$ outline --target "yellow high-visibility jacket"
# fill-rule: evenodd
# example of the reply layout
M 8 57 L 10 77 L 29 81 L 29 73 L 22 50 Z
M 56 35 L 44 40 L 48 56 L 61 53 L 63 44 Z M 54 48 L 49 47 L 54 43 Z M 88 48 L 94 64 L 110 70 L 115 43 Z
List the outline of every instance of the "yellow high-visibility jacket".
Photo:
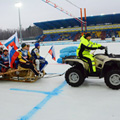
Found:
M 99 48 L 100 46 L 101 48 L 101 44 L 94 43 L 91 41 L 84 38 L 84 34 L 80 39 L 80 43 L 78 48 L 76 52 L 78 57 L 88 54 L 86 55 L 89 55 L 91 50 L 94 50 Z

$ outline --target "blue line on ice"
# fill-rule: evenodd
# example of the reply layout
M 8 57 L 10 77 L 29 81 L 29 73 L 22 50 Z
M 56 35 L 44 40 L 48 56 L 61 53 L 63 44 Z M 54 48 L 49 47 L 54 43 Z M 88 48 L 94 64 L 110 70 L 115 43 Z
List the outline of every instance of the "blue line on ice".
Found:
M 23 91 L 28 92 L 32 92 L 41 93 L 48 94 L 44 99 L 31 110 L 25 115 L 18 119 L 19 120 L 29 120 L 38 110 L 42 109 L 43 106 L 54 96 L 58 95 L 63 91 L 61 89 L 66 85 L 66 81 L 64 81 L 61 85 L 56 88 L 51 92 L 36 91 L 34 90 L 30 91 L 32 90 L 24 90 L 20 89 L 12 88 L 9 90 Z
M 18 91 L 29 92 L 41 93 L 49 95 L 51 92 L 46 92 L 42 91 L 32 90 L 21 89 L 15 88 L 11 88 L 10 90 Z

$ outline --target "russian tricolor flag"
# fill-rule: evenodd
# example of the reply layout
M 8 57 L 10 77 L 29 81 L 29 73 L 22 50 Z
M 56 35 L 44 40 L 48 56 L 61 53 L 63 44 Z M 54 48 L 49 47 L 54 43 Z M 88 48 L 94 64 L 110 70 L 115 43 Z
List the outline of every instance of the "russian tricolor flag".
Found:
M 0 41 L 0 45 L 2 46 L 3 45 Z
M 9 46 L 9 64 L 11 68 L 13 68 L 13 64 L 17 58 L 19 54 L 19 52 L 17 52 L 14 48 L 14 47 Z
M 48 52 L 52 57 L 52 59 L 56 61 L 55 50 L 53 45 Z
M 19 47 L 19 40 L 17 34 L 17 32 L 9 38 L 7 38 L 9 39 L 5 41 L 4 44 L 6 48 L 9 48 L 9 46 L 14 46 L 14 48 L 16 51 Z

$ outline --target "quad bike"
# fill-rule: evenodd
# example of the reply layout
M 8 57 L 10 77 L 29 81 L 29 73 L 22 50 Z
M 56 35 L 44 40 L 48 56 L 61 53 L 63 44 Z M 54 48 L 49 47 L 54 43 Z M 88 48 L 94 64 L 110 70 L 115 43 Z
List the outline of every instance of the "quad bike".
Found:
M 72 67 L 66 71 L 65 76 L 66 82 L 70 85 L 74 87 L 77 87 L 81 85 L 85 80 L 85 78 L 89 77 L 90 76 L 95 77 L 104 78 L 106 84 L 109 88 L 114 89 L 120 89 L 120 55 L 108 54 L 108 51 L 106 46 L 105 51 L 105 53 L 103 54 L 98 54 L 94 55 L 95 60 L 95 64 L 97 71 L 96 73 L 92 75 L 89 71 L 89 67 L 88 63 L 87 63 L 80 59 L 76 57 L 68 58 L 63 59 L 63 61 L 67 64 L 71 65 Z
M 24 82 L 34 82 L 38 80 L 39 79 L 41 78 L 37 76 L 35 76 L 35 75 L 32 71 L 31 69 L 21 68 L 23 67 L 18 66 L 18 68 L 16 68 L 18 69 L 10 68 L 5 72 L 1 72 L 0 75 L 0 80 L 4 81 L 6 81 L 4 80 L 9 81 Z

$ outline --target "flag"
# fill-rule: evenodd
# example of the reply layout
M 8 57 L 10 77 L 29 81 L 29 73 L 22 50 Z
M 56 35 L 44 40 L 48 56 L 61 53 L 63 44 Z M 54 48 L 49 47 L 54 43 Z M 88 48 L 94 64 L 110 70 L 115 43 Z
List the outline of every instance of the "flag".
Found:
M 0 45 L 4 45 L 1 43 L 0 41 Z
M 56 61 L 55 50 L 53 45 L 48 52 L 52 57 L 52 59 Z
M 0 47 L 3 47 L 3 45 L 0 41 Z
M 9 64 L 11 68 L 13 68 L 13 64 L 17 58 L 19 54 L 19 52 L 17 52 L 14 48 L 14 47 L 9 46 Z
M 4 42 L 5 48 L 6 46 L 8 50 L 9 46 L 12 46 L 10 47 L 14 46 L 14 48 L 16 51 L 19 47 L 19 40 L 17 34 L 17 32 L 9 38 Z

